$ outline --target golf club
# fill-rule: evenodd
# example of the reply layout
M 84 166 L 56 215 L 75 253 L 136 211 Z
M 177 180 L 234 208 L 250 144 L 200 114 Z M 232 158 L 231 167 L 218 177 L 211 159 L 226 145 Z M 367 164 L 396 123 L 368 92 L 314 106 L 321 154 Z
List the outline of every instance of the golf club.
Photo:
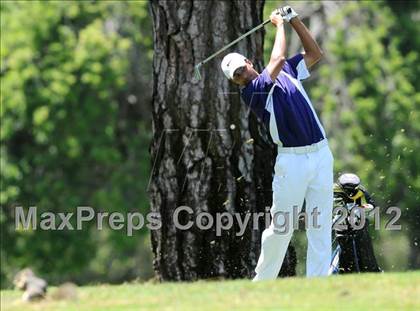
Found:
M 239 37 L 216 52 L 211 55 L 201 62 L 196 65 L 194 70 L 195 72 L 195 78 L 198 80 L 202 79 L 201 78 L 200 72 L 200 68 L 206 63 L 235 44 L 251 34 L 263 27 L 270 22 L 269 18 L 262 23 Z M 290 10 L 292 9 L 288 8 L 286 13 L 288 14 L 292 11 Z M 280 14 L 280 9 L 277 10 L 279 10 L 277 14 Z

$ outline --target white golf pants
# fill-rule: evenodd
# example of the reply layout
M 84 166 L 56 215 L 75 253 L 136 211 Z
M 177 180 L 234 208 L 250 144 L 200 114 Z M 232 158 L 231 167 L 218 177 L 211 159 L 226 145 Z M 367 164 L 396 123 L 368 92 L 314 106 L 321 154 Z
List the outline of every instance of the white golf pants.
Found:
M 253 281 L 275 279 L 280 271 L 288 245 L 292 236 L 294 224 L 294 209 L 300 212 L 305 198 L 306 206 L 306 217 L 309 225 L 306 231 L 308 242 L 306 268 L 307 277 L 318 276 L 327 276 L 331 258 L 331 239 L 333 192 L 333 156 L 326 142 L 322 141 L 314 146 L 321 149 L 309 150 L 305 147 L 289 148 L 279 148 L 274 170 L 275 174 L 272 185 L 273 195 L 273 203 L 270 211 L 272 218 L 271 225 L 265 229 L 262 235 L 260 256 L 255 270 L 256 274 Z M 288 217 L 288 225 L 286 220 Z

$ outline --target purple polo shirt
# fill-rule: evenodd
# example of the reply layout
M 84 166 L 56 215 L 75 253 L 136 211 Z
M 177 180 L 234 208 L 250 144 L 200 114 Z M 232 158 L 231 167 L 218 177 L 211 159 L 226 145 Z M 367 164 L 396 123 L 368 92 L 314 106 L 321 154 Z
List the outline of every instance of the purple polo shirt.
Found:
M 300 81 L 306 79 L 310 75 L 305 64 L 302 54 L 297 54 L 291 58 L 287 59 L 281 71 L 274 82 L 272 80 L 266 69 L 257 77 L 246 85 L 241 91 L 241 96 L 244 101 L 270 131 L 271 136 L 274 142 L 279 145 L 285 147 L 294 147 L 310 145 L 318 142 L 325 138 L 325 132 L 311 103 Z

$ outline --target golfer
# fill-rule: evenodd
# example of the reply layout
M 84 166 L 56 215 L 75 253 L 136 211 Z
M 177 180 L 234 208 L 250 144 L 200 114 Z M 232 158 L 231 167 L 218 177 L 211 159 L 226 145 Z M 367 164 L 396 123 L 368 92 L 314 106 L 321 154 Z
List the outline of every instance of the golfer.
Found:
M 262 233 L 261 252 L 255 271 L 254 281 L 273 279 L 277 277 L 293 232 L 293 208 L 300 210 L 305 199 L 307 220 L 316 219 L 317 224 L 309 222 L 309 227 L 306 231 L 308 242 L 306 272 L 308 277 L 328 275 L 331 256 L 331 233 L 333 194 L 333 159 L 324 130 L 300 81 L 309 77 L 308 69 L 320 60 L 322 52 L 316 42 L 295 11 L 288 6 L 273 12 L 270 17 L 272 24 L 277 28 L 275 40 L 270 60 L 266 68 L 259 74 L 248 59 L 237 53 L 232 53 L 225 56 L 221 64 L 224 74 L 233 82 L 243 87 L 241 93 L 243 100 L 267 127 L 273 140 L 279 147 L 274 169 L 274 178 L 272 183 L 273 201 L 270 211 L 272 218 L 271 225 Z M 286 59 L 286 44 L 283 20 L 288 21 L 298 35 L 305 52 Z M 290 219 L 286 221 L 286 213 Z M 290 225 L 284 226 L 287 221 Z

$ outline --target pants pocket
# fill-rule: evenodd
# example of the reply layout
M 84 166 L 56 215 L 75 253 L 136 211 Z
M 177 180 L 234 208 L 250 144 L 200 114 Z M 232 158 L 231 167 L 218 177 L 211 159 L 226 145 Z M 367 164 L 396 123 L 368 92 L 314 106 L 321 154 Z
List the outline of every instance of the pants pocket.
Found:
M 274 170 L 275 176 L 279 177 L 283 177 L 286 173 L 287 166 L 288 162 L 290 165 L 290 160 L 288 156 L 288 154 L 278 154 L 276 160 Z

